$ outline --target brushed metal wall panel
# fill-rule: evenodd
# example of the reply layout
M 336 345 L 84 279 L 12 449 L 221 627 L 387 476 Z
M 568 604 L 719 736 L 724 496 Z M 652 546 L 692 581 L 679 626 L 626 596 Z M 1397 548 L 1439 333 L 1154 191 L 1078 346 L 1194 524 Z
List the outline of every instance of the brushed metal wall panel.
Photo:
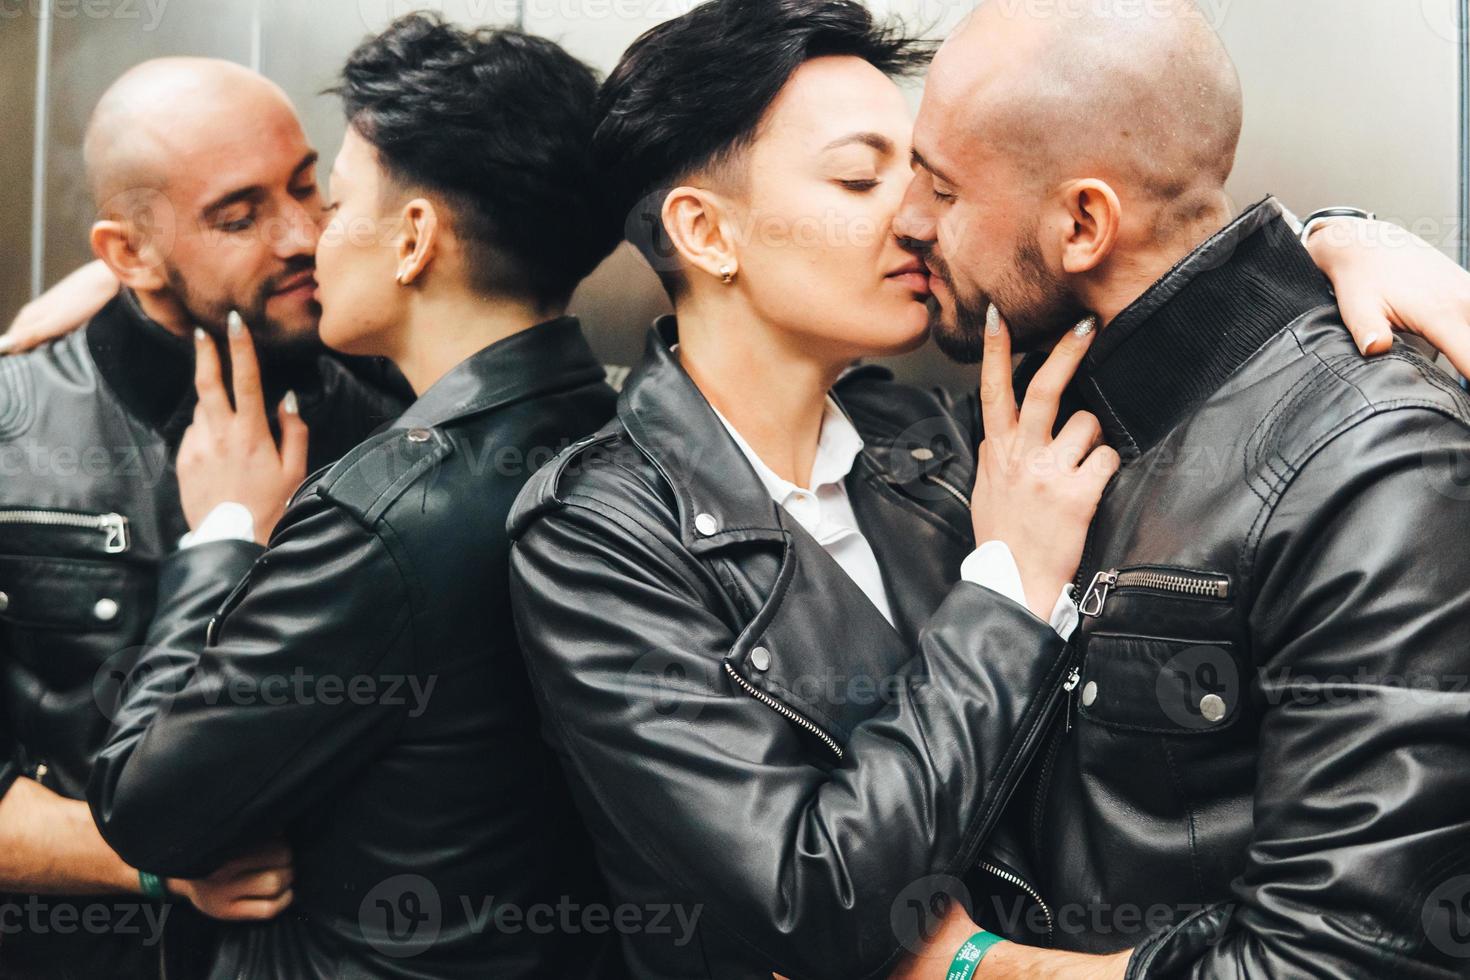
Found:
M 325 181 L 342 140 L 344 124 L 338 99 L 320 94 L 334 83 L 349 53 L 366 38 L 383 30 L 394 18 L 413 11 L 436 11 L 457 24 L 480 26 L 514 26 L 518 15 L 518 0 L 335 0 L 325 3 L 302 3 L 297 0 L 260 0 L 260 71 L 280 84 L 295 103 L 309 138 L 321 154 L 320 178 Z
M 4 94 L 0 98 L 0 165 L 0 208 L 8 219 L 0 223 L 0 332 L 30 298 L 33 159 L 36 94 L 36 64 L 39 21 L 24 8 L 0 15 L 0 76 Z
M 217 57 L 249 64 L 254 0 L 100 0 L 84 5 L 69 1 L 56 8 L 73 10 L 70 16 L 57 16 L 53 22 L 50 72 L 48 162 L 46 178 L 45 280 L 48 285 L 92 258 L 86 236 L 95 212 L 86 184 L 81 151 L 82 138 L 95 103 L 110 84 L 127 69 L 152 57 L 182 55 Z

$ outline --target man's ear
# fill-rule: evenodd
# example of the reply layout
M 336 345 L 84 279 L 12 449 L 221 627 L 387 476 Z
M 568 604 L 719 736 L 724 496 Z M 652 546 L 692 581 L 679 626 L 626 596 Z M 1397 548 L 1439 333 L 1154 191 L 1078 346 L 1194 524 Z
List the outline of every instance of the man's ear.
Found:
M 1083 179 L 1070 182 L 1061 189 L 1061 205 L 1065 212 L 1066 227 L 1062 236 L 1060 254 L 1064 273 L 1076 275 L 1093 271 L 1109 257 L 1116 246 L 1122 217 L 1121 205 L 1117 194 L 1107 183 L 1096 179 Z
M 740 271 L 732 219 L 728 212 L 727 202 L 719 195 L 705 189 L 681 186 L 671 190 L 665 198 L 661 212 L 661 220 L 679 257 L 692 273 L 704 273 L 719 280 Z
M 106 264 L 121 285 L 137 292 L 153 292 L 166 288 L 168 284 L 163 263 L 157 252 L 157 242 L 126 221 L 109 219 L 96 221 L 91 228 L 89 238 L 93 254 Z
M 423 198 L 415 198 L 405 203 L 401 217 L 401 228 L 397 246 L 397 257 L 396 280 L 401 285 L 408 285 L 425 272 L 437 253 L 441 230 L 436 208 L 432 202 Z

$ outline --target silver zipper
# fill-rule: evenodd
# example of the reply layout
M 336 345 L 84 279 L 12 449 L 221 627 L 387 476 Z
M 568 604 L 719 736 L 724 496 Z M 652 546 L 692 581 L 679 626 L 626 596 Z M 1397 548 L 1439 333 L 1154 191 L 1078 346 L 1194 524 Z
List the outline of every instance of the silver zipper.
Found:
M 971 502 L 969 497 L 945 479 L 934 475 L 924 474 L 920 478 L 934 483 L 946 491 L 963 505 L 968 510 L 971 506 Z
M 725 670 L 740 687 L 757 700 L 817 737 L 840 759 L 844 757 L 843 750 L 835 740 L 818 726 L 782 703 L 754 687 L 736 671 L 730 661 L 726 660 L 724 664 Z
M 1093 578 L 1079 608 L 1082 615 L 1092 617 L 1100 615 L 1109 594 L 1118 588 L 1141 588 L 1183 595 L 1221 599 L 1229 598 L 1230 579 L 1219 576 L 1145 569 L 1122 571 L 1113 569 L 1098 572 Z
M 104 551 L 108 554 L 116 554 L 126 552 L 130 546 L 128 518 L 115 513 L 99 515 L 80 514 L 42 510 L 0 510 L 0 524 L 18 524 L 93 530 L 105 533 Z
M 1071 732 L 1073 725 L 1073 716 L 1075 708 L 1075 692 L 1081 680 L 1081 673 L 1079 668 L 1073 667 L 1062 687 L 1067 696 L 1065 724 L 1065 732 Z
M 1019 876 L 998 867 L 988 862 L 983 861 L 978 864 L 979 869 L 988 872 L 1022 890 L 1039 906 L 1045 917 L 1047 925 L 1047 937 L 1049 942 L 1054 929 L 1054 918 L 1052 912 L 1037 890 Z

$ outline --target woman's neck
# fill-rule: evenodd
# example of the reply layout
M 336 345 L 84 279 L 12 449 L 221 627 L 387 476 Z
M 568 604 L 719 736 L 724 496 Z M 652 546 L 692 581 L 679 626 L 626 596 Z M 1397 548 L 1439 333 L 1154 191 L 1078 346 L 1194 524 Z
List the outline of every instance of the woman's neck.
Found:
M 561 312 L 530 303 L 502 298 L 487 298 L 467 293 L 451 292 L 437 295 L 422 293 L 408 304 L 406 319 L 395 333 L 392 350 L 386 353 L 403 374 L 417 395 L 421 395 L 452 369 L 486 347 L 556 316 Z
M 734 427 L 768 467 L 783 479 L 808 488 L 819 441 L 828 392 L 845 366 L 818 361 L 792 344 L 788 336 L 748 313 L 741 315 L 722 310 L 716 317 L 699 310 L 679 312 L 679 357 L 684 368 L 712 406 Z

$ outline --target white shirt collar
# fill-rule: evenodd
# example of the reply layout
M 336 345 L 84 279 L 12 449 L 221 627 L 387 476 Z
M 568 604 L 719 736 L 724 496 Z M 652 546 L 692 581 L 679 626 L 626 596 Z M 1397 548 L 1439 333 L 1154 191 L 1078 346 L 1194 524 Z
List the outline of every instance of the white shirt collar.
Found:
M 771 497 L 776 503 L 784 503 L 794 494 L 801 492 L 815 493 L 828 484 L 842 485 L 852 469 L 858 455 L 864 447 L 863 439 L 850 420 L 829 395 L 826 400 L 816 455 L 813 462 L 809 488 L 802 488 L 776 474 L 759 456 L 727 419 L 711 405 L 712 409 L 750 463 Z

